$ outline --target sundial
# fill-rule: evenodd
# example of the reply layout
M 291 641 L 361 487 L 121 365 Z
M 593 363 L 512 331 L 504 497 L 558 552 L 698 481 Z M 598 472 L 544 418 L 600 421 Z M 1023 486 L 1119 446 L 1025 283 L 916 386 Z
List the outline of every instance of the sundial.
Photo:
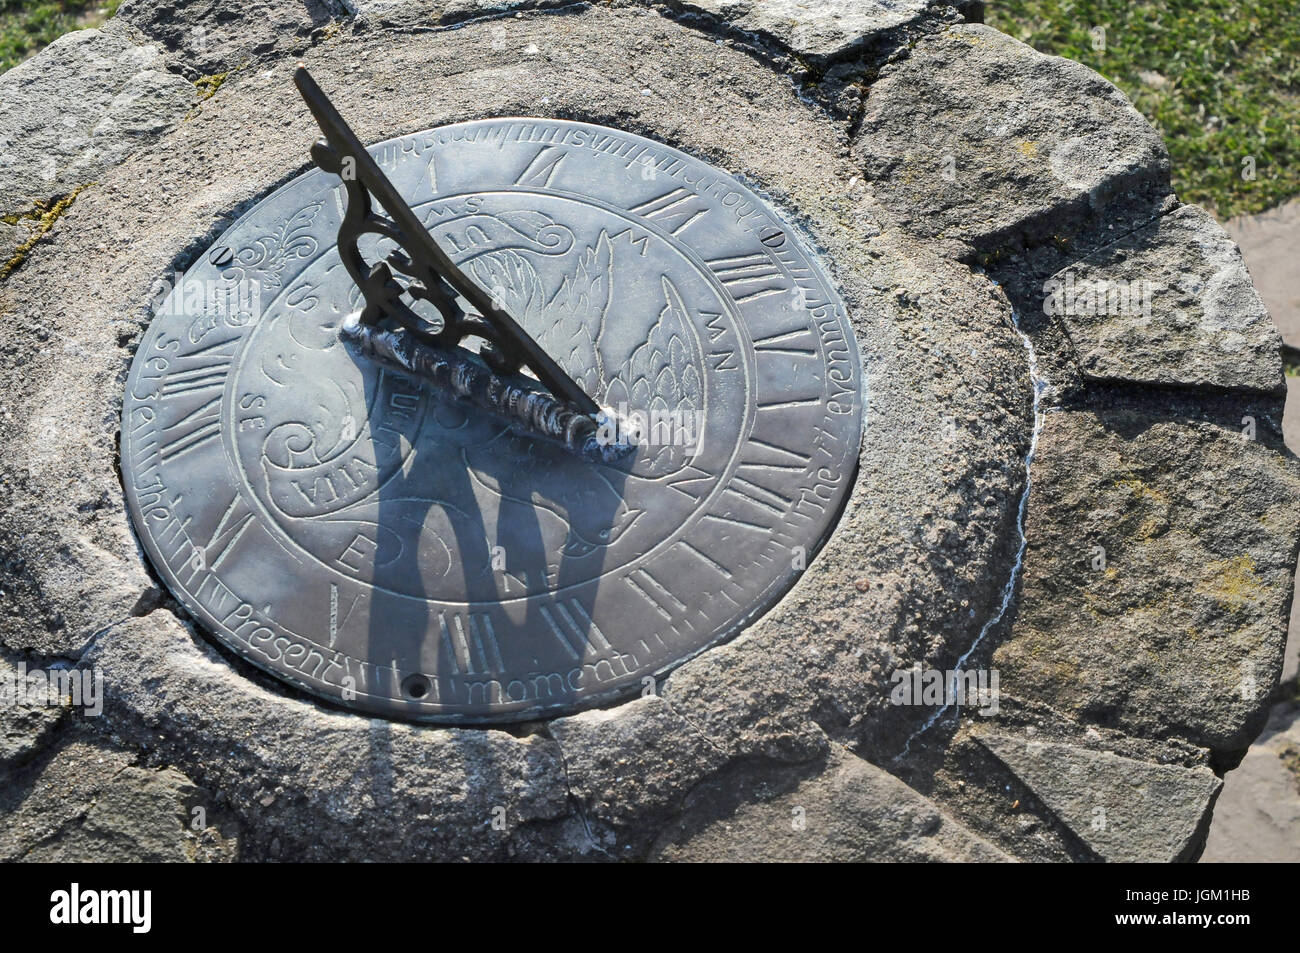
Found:
M 862 375 L 845 309 L 818 261 L 774 208 L 731 174 L 668 146 L 619 129 L 565 120 L 511 116 L 446 125 L 364 147 L 301 67 L 295 78 L 325 136 L 311 151 L 316 166 L 258 202 L 201 255 L 158 310 L 132 362 L 123 406 L 122 463 L 130 513 L 141 543 L 165 585 L 207 633 L 263 670 L 318 697 L 371 713 L 430 721 L 493 723 L 547 717 L 636 695 L 674 666 L 740 631 L 790 588 L 833 527 L 853 478 L 862 429 Z

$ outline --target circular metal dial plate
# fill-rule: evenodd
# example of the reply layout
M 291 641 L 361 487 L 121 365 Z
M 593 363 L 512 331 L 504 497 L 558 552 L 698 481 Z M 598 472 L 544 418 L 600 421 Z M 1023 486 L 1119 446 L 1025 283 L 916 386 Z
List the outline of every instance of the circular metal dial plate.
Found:
M 122 462 L 130 512 L 143 546 L 169 589 L 214 637 L 257 666 L 318 696 L 371 712 L 426 720 L 500 722 L 549 716 L 621 697 L 748 623 L 787 589 L 835 522 L 855 469 L 862 427 L 861 365 L 845 309 L 816 261 L 768 204 L 724 172 L 656 142 L 614 129 L 566 121 L 512 118 L 445 126 L 369 147 L 382 168 L 452 258 L 494 295 L 590 395 L 646 429 L 634 458 L 602 467 L 524 435 L 351 352 L 337 332 L 359 298 L 336 252 L 344 195 L 338 178 L 314 170 L 292 180 L 239 219 L 176 285 L 142 340 L 130 372 L 123 407 Z M 371 261 L 388 251 L 374 239 Z

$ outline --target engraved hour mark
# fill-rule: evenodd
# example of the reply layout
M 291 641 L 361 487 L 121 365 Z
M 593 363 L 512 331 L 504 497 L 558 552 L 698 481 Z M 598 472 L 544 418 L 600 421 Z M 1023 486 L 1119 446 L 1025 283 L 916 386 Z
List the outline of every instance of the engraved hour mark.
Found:
M 725 491 L 735 495 L 754 505 L 780 516 L 784 516 L 787 508 L 793 505 L 794 500 L 763 486 L 734 474 L 731 483 Z
M 541 148 L 515 181 L 516 186 L 543 188 L 549 188 L 567 152 L 559 147 L 550 146 Z
M 330 590 L 329 613 L 329 637 L 328 644 L 331 649 L 335 647 L 337 641 L 338 629 L 338 588 L 336 584 L 330 583 Z
M 783 274 L 763 252 L 748 255 L 720 257 L 706 262 L 712 272 L 722 283 L 734 301 L 739 304 L 772 294 L 784 293 L 785 288 Z
M 175 422 L 161 429 L 167 440 L 160 449 L 160 457 L 164 462 L 203 445 L 219 436 L 221 395 L 240 339 L 237 336 L 197 350 L 178 359 L 178 363 L 185 361 L 186 367 L 167 376 L 158 391 L 160 399 L 172 398 L 183 401 L 197 395 L 216 394 Z
M 764 457 L 775 456 L 775 460 L 771 459 L 745 459 L 738 464 L 738 468 L 760 468 L 772 470 L 788 470 L 798 472 L 806 470 L 812 458 L 810 456 L 752 436 L 749 440 L 749 447 L 760 448 L 769 453 L 758 453 L 754 455 Z
M 754 340 L 754 347 L 756 351 L 768 353 L 778 353 L 792 355 L 818 355 L 815 347 L 803 347 L 795 346 L 798 342 L 792 339 L 803 337 L 810 338 L 815 343 L 815 337 L 810 329 L 804 327 L 793 331 L 775 334 L 769 337 Z
M 679 614 L 686 612 L 687 607 L 645 569 L 638 568 L 624 575 L 624 580 L 640 595 L 650 603 L 657 613 L 667 621 L 674 621 L 675 617 L 669 610 L 671 606 Z
M 590 655 L 602 656 L 612 652 L 612 646 L 596 625 L 583 605 L 574 597 L 566 601 L 554 603 L 551 607 L 541 606 L 540 613 L 560 646 L 573 660 L 579 661 Z
M 438 619 L 440 636 L 439 640 L 449 664 L 449 675 L 499 673 L 505 671 L 497 637 L 489 613 L 469 613 L 464 616 L 457 612 L 439 612 Z
M 231 366 L 234 350 L 240 339 L 235 337 L 197 350 L 178 359 L 192 365 L 168 375 L 159 389 L 159 396 L 164 398 L 177 395 L 196 393 L 214 388 L 224 388 L 226 378 Z
M 252 523 L 253 512 L 238 492 L 222 515 L 210 540 L 204 548 L 204 557 L 208 568 L 216 570 Z
M 679 187 L 628 210 L 631 212 L 655 223 L 675 236 L 708 211 L 709 207 L 697 194 L 682 187 Z
M 729 580 L 733 578 L 734 573 L 729 569 L 696 546 L 685 539 L 678 540 L 678 545 L 691 553 L 706 565 Z
M 191 450 L 198 448 L 219 437 L 220 431 L 220 413 L 221 397 L 217 396 L 194 410 L 175 423 L 163 429 L 164 434 L 176 432 L 159 450 L 160 457 L 165 462 Z
M 761 523 L 756 523 L 744 520 L 728 515 L 708 513 L 701 518 L 705 520 L 711 520 L 755 531 L 765 535 L 771 533 L 771 527 Z
M 784 410 L 815 405 L 821 403 L 821 396 L 819 395 L 807 398 L 782 401 L 766 402 L 760 402 L 756 404 L 757 410 Z

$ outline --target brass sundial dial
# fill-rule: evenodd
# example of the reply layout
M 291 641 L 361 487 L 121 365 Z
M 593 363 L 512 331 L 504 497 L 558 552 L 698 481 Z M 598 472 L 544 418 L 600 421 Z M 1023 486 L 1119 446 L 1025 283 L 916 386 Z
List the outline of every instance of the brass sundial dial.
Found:
M 846 312 L 818 262 L 772 207 L 729 174 L 665 145 L 613 128 L 555 119 L 499 118 L 443 126 L 363 148 L 301 67 L 296 79 L 326 137 L 311 150 L 318 167 L 281 187 L 237 221 L 187 272 L 144 335 L 129 375 L 123 409 L 122 460 L 130 511 L 144 549 L 171 592 L 212 636 L 259 667 L 317 696 L 370 712 L 432 721 L 501 722 L 549 716 L 635 694 L 651 678 L 737 632 L 784 594 L 832 528 L 854 474 L 862 427 L 862 372 Z

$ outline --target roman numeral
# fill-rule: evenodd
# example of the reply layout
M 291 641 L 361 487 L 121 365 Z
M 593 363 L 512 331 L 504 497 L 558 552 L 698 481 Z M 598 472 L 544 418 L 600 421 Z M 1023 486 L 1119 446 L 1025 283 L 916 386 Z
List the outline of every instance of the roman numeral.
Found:
M 447 613 L 439 613 L 440 641 L 450 665 L 450 674 L 478 674 L 499 673 L 505 670 L 497 637 L 489 613 L 467 613 L 464 617 L 460 613 L 452 612 L 449 619 Z
M 169 436 L 160 449 L 159 454 L 164 463 L 182 454 L 203 446 L 212 440 L 219 437 L 221 396 L 217 395 L 179 420 L 163 429 L 165 435 L 175 432 L 175 436 Z
M 159 396 L 163 398 L 180 395 L 189 395 L 212 389 L 223 389 L 233 358 L 233 354 L 241 338 L 235 337 L 213 344 L 177 358 L 178 363 L 184 363 L 184 368 L 167 375 L 159 390 Z
M 726 490 L 753 505 L 779 516 L 785 516 L 786 508 L 793 505 L 793 500 L 738 475 L 733 475 L 732 479 Z
M 212 536 L 203 551 L 207 569 L 217 569 L 231 550 L 253 522 L 253 513 L 241 494 L 237 493 L 223 514 Z
M 754 347 L 756 351 L 775 354 L 798 355 L 809 355 L 816 356 L 818 352 L 814 347 L 809 346 L 803 347 L 795 346 L 799 342 L 792 340 L 804 336 L 813 337 L 811 330 L 807 328 L 801 328 L 794 331 L 780 333 L 764 338 L 754 340 Z
M 572 598 L 566 601 L 558 601 L 550 606 L 540 606 L 540 612 L 561 648 L 576 662 L 590 656 L 604 656 L 612 652 L 612 647 L 578 599 Z
M 734 301 L 739 305 L 762 296 L 785 293 L 784 275 L 764 252 L 747 255 L 723 257 L 706 262 L 713 273 L 722 283 Z
M 198 447 L 219 436 L 221 400 L 228 374 L 241 339 L 236 337 L 209 345 L 175 359 L 178 369 L 168 374 L 161 384 L 158 393 L 160 399 L 172 399 L 184 406 L 196 397 L 204 401 L 173 423 L 161 428 L 164 441 L 158 453 L 164 462 Z
M 745 459 L 738 464 L 738 468 L 761 468 L 771 470 L 801 472 L 805 471 L 812 459 L 810 455 L 803 454 L 751 436 L 746 449 L 757 449 L 754 455 L 765 459 Z
M 730 581 L 734 574 L 731 570 L 685 539 L 680 539 L 677 545 L 686 550 L 711 569 Z
M 695 193 L 679 187 L 630 209 L 630 212 L 656 224 L 673 235 L 677 235 L 708 210 L 708 205 Z
M 729 525 L 751 530 L 766 535 L 771 534 L 771 527 L 765 524 L 746 521 L 733 516 L 707 513 L 701 519 L 709 519 Z
M 567 152 L 559 147 L 550 146 L 541 148 L 515 181 L 516 186 L 549 188 Z
M 688 609 L 664 586 L 660 583 L 643 568 L 637 568 L 622 577 L 631 588 L 649 602 L 658 614 L 667 621 L 672 622 Z M 670 610 L 675 610 L 676 616 Z
M 707 482 L 712 480 L 714 475 L 690 463 L 682 469 L 679 473 L 670 478 L 666 484 L 667 488 L 674 490 L 693 500 L 699 500 L 707 487 Z M 704 486 L 698 486 L 702 481 L 706 481 Z
M 476 614 L 471 612 L 468 616 L 471 644 L 476 652 L 480 671 L 501 672 L 505 669 L 490 615 L 486 613 Z
M 758 401 L 755 406 L 759 410 L 773 410 L 780 409 L 782 410 L 815 405 L 821 403 L 822 398 L 820 394 L 807 398 L 768 402 Z

